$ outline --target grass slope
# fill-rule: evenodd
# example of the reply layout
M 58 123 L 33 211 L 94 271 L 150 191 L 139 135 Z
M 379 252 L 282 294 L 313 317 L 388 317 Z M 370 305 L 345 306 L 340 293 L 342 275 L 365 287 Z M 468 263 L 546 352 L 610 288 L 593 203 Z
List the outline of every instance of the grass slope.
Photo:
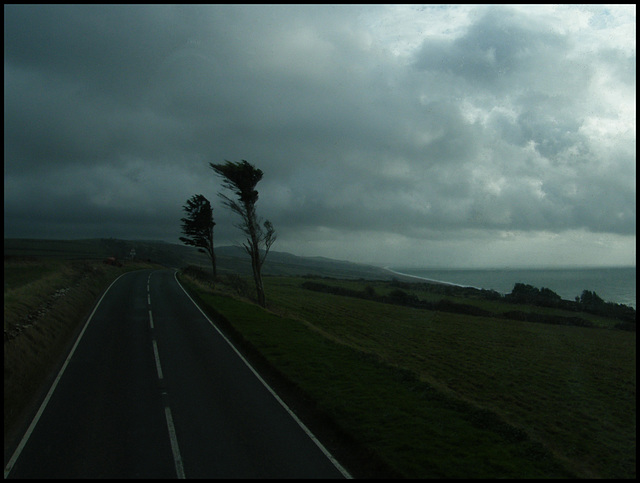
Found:
M 345 430 L 405 477 L 551 477 L 576 475 L 582 477 L 635 477 L 635 333 L 607 329 L 558 326 L 422 310 L 303 290 L 301 279 L 266 277 L 265 282 L 270 312 L 190 282 L 202 300 L 220 313 L 278 369 L 302 389 Z M 364 288 L 365 282 L 341 282 Z

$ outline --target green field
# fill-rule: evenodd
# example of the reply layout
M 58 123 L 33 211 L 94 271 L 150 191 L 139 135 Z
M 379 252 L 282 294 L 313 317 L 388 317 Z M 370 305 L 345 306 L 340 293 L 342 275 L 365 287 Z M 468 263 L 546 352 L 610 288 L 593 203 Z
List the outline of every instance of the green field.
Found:
M 269 304 L 269 312 L 191 281 L 188 286 L 236 329 L 339 424 L 404 477 L 554 477 L 561 476 L 635 478 L 635 333 L 607 328 L 570 327 L 430 311 L 305 290 L 302 278 L 266 277 L 265 282 Z M 388 282 L 332 281 L 337 284 L 361 289 L 372 284 L 377 293 L 388 289 Z M 600 321 L 608 328 L 615 322 Z

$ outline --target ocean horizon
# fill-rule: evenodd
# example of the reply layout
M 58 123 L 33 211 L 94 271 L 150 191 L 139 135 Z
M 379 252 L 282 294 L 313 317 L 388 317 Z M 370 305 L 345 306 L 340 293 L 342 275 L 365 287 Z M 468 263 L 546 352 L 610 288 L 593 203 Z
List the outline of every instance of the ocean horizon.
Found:
M 511 269 L 439 269 L 396 267 L 385 267 L 391 272 L 424 280 L 497 291 L 502 294 L 510 293 L 516 283 L 528 284 L 538 288 L 545 287 L 555 292 L 563 299 L 573 300 L 585 290 L 593 291 L 605 301 L 627 305 L 636 308 L 636 267 L 565 268 Z

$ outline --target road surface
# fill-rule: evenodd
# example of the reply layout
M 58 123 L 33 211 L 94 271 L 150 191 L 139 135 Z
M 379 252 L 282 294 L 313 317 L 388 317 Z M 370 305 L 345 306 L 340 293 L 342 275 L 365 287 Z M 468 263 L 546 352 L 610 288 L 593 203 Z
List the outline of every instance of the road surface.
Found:
M 341 478 L 350 476 L 264 383 L 197 307 L 178 283 L 172 270 L 143 270 L 125 274 L 115 281 L 98 304 L 30 427 L 5 468 L 5 478 Z

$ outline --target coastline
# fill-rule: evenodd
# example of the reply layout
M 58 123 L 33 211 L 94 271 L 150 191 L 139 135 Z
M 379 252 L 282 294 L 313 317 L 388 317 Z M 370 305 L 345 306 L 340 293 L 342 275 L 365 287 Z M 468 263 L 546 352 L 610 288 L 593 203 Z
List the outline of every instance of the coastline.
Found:
M 459 287 L 466 287 L 482 290 L 493 290 L 503 295 L 508 294 L 515 283 L 524 283 L 539 287 L 548 287 L 559 295 L 565 300 L 573 300 L 585 290 L 595 291 L 601 298 L 609 303 L 626 305 L 634 309 L 636 308 L 635 285 L 635 267 L 611 267 L 597 268 L 583 267 L 567 269 L 480 269 L 456 270 L 451 273 L 452 277 L 456 282 L 441 280 L 448 277 L 449 271 L 441 269 L 425 269 L 410 270 L 419 273 L 418 275 L 410 274 L 384 266 L 384 270 L 406 282 L 424 282 Z
M 388 267 L 383 267 L 383 269 L 395 275 L 399 275 L 400 276 L 427 282 L 432 283 L 460 287 L 466 288 L 464 287 L 479 289 L 477 290 L 482 290 L 482 288 L 469 285 L 465 285 L 449 282 L 437 280 L 411 275 L 393 270 Z

